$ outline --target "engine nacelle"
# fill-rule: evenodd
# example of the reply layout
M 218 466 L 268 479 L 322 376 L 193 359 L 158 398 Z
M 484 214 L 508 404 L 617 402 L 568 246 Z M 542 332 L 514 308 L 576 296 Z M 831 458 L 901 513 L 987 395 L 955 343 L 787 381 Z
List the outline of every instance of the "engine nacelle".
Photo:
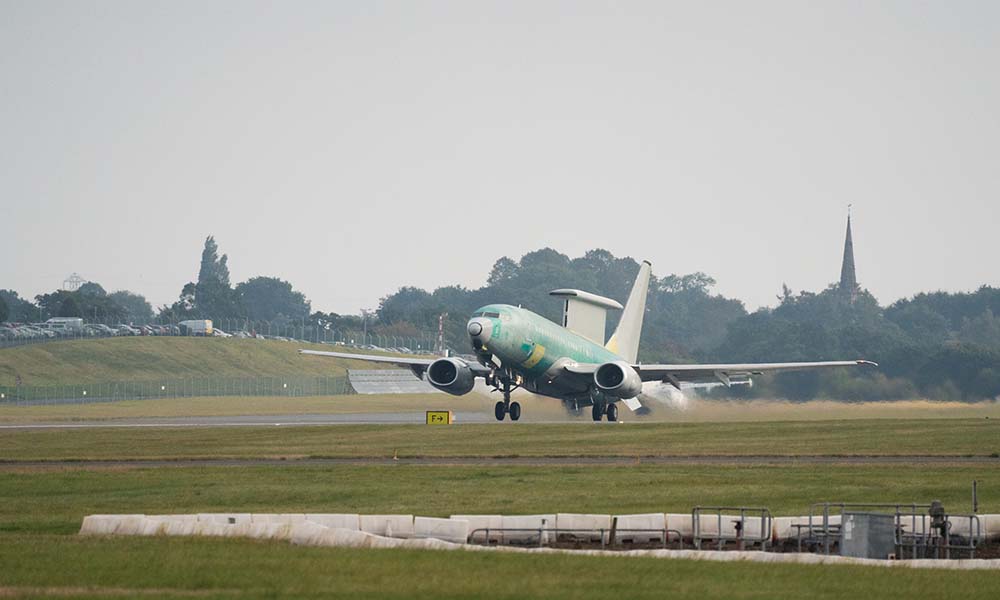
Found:
M 464 361 L 454 358 L 447 357 L 435 360 L 427 369 L 427 379 L 435 388 L 453 395 L 463 395 L 468 393 L 474 388 L 475 377 L 470 368 Z
M 594 382 L 598 389 L 610 396 L 625 399 L 634 398 L 642 392 L 642 382 L 637 372 L 626 361 L 614 361 L 600 365 L 594 373 Z

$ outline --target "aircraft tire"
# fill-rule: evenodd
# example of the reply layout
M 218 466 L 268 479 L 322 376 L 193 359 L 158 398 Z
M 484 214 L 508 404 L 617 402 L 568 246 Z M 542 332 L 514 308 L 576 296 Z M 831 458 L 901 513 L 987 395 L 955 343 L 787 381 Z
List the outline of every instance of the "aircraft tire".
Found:
M 511 421 L 518 421 L 521 415 L 521 405 L 517 402 L 511 402 L 509 409 L 509 414 Z
M 618 415 L 618 410 L 616 405 L 612 403 L 609 403 L 606 410 L 607 420 L 609 422 L 616 422 Z
M 498 421 L 502 421 L 504 418 L 507 411 L 505 405 L 503 401 L 498 401 L 495 406 L 495 416 Z
M 603 415 L 605 411 L 605 406 L 602 404 L 594 402 L 592 409 L 592 417 L 593 421 L 597 422 L 601 421 Z

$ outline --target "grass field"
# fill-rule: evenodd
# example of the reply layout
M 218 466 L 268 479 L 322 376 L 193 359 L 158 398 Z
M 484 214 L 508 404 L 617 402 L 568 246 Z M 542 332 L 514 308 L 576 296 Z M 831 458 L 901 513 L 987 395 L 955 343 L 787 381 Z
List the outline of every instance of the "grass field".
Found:
M 654 465 L 637 462 L 619 466 L 446 466 L 270 465 L 154 467 L 135 465 L 101 467 L 0 464 L 0 596 L 250 596 L 570 598 L 612 597 L 743 598 L 818 597 L 996 597 L 1000 574 L 789 565 L 705 563 L 649 559 L 298 548 L 279 541 L 76 537 L 83 515 L 99 513 L 282 512 L 347 512 L 412 514 L 594 512 L 601 513 L 688 512 L 697 504 L 764 505 L 777 514 L 803 514 L 816 501 L 923 502 L 939 498 L 951 512 L 969 511 L 971 480 L 980 480 L 980 511 L 1000 513 L 1000 471 L 995 464 L 926 464 Z M 395 447 L 402 456 L 761 454 L 982 454 L 998 440 L 995 420 L 947 420 L 618 425 L 473 425 L 449 428 L 353 426 L 276 428 L 25 431 L 0 431 L 0 458 L 20 459 L 342 455 L 387 457 Z
M 344 375 L 348 363 L 338 359 L 302 356 L 296 351 L 301 348 L 325 350 L 351 351 L 342 347 L 270 340 L 181 337 L 124 337 L 117 338 L 58 341 L 0 349 L 0 385 L 13 386 L 17 375 L 21 376 L 23 385 L 36 386 L 136 380 L 140 381 L 200 377 L 324 376 Z M 354 368 L 379 368 L 375 365 L 358 363 Z
M 767 506 L 776 515 L 805 515 L 813 502 L 927 502 L 938 498 L 953 512 L 971 511 L 971 480 L 980 480 L 980 510 L 1000 513 L 1000 470 L 990 465 L 802 465 L 774 466 L 685 465 L 494 467 L 394 465 L 388 466 L 325 465 L 305 466 L 51 468 L 45 467 L 0 468 L 0 532 L 69 534 L 77 531 L 85 514 L 235 512 L 336 512 L 438 516 L 454 514 L 542 514 L 560 512 L 604 513 L 690 512 L 695 505 Z
M 770 564 L 709 563 L 649 559 L 552 555 L 496 555 L 489 553 L 354 550 L 294 547 L 281 543 L 264 543 L 242 540 L 181 539 L 101 539 L 48 536 L 6 536 L 0 550 L 0 595 L 79 597 L 138 596 L 154 598 L 205 597 L 461 598 L 519 599 L 524 598 L 678 598 L 683 599 L 780 598 L 852 599 L 857 598 L 994 598 L 1000 578 L 992 572 L 920 571 L 842 566 L 832 567 Z
M 399 457 L 514 456 L 610 456 L 761 455 L 808 456 L 892 455 L 1000 456 L 1000 420 L 975 420 L 849 421 L 750 423 L 510 424 L 467 425 L 435 428 L 418 425 L 354 425 L 281 427 L 94 429 L 72 430 L 11 430 L 0 434 L 0 457 L 7 460 L 136 459 L 207 458 L 392 457 L 395 452 Z

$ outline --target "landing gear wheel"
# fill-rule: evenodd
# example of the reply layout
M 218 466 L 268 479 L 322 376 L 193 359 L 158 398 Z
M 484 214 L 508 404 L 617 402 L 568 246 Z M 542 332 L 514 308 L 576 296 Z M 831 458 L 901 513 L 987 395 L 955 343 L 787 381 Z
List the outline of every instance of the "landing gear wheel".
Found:
M 598 403 L 594 403 L 592 410 L 592 419 L 596 422 L 601 421 L 603 415 L 605 411 L 605 405 Z
M 608 404 L 606 411 L 607 421 L 610 422 L 616 422 L 618 415 L 618 410 L 616 404 Z
M 507 409 L 505 403 L 502 401 L 498 401 L 495 406 L 495 416 L 498 421 L 502 421 L 507 413 Z
M 509 414 L 511 421 L 518 421 L 520 417 L 521 413 L 521 405 L 517 402 L 511 402 L 509 409 Z

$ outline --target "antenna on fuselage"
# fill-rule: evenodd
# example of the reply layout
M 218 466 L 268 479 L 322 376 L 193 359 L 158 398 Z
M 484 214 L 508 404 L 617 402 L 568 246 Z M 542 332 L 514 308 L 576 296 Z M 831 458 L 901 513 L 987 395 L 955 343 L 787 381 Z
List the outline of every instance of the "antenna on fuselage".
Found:
M 576 289 L 560 289 L 549 292 L 551 296 L 564 298 L 564 308 L 562 322 L 562 326 L 569 330 L 581 335 L 600 345 L 605 344 L 606 314 L 608 310 L 622 310 L 622 305 L 614 300 Z

